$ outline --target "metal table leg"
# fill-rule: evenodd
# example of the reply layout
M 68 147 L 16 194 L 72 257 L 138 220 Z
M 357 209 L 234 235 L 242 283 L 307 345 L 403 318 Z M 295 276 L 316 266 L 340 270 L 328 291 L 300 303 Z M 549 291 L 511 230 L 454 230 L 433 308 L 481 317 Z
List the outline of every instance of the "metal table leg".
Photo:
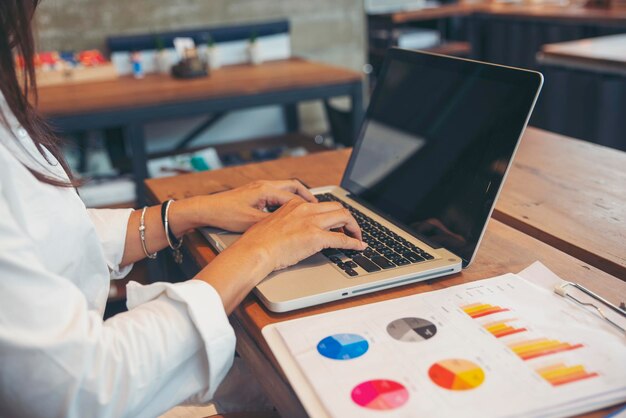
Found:
M 136 184 L 137 206 L 142 208 L 146 203 L 146 195 L 145 191 L 144 180 L 148 178 L 147 163 L 147 155 L 145 143 L 145 139 L 143 125 L 137 123 L 128 125 L 124 129 L 124 136 L 131 145 L 132 157 L 131 165 L 132 165 L 135 183 Z

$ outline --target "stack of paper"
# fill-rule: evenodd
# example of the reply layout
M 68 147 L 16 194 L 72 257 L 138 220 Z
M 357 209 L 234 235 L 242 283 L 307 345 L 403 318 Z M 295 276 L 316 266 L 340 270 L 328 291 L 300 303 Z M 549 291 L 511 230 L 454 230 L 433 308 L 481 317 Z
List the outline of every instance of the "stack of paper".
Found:
M 626 337 L 614 327 L 594 313 L 553 292 L 555 277 L 540 264 L 520 275 L 510 274 L 437 291 L 280 323 L 264 329 L 264 335 L 311 416 L 416 417 L 452 416 L 501 417 L 540 417 L 567 416 L 626 401 Z M 542 279 L 543 286 L 526 281 L 523 277 Z

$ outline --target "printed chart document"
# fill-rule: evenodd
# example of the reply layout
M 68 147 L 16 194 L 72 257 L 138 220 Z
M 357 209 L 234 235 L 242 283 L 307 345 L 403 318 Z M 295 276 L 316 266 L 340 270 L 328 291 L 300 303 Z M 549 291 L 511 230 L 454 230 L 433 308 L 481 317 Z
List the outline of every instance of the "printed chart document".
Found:
M 554 293 L 547 283 L 558 283 L 558 277 L 537 262 L 522 275 L 510 274 L 431 292 L 284 322 L 266 327 L 263 333 L 310 415 L 324 417 L 439 417 L 443 416 L 490 417 L 556 417 L 582 413 L 626 400 L 626 336 L 596 314 Z M 536 284 L 530 281 L 534 276 L 541 276 Z

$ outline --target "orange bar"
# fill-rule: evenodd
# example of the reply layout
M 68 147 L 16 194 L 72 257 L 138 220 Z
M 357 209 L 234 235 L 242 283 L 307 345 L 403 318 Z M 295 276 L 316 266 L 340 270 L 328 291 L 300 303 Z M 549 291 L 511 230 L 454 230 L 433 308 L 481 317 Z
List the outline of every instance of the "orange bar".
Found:
M 494 307 L 479 311 L 475 313 L 469 314 L 472 318 L 478 318 L 492 314 L 502 312 L 507 312 L 510 310 L 508 309 L 499 307 L 495 306 L 497 307 Z
M 560 363 L 558 364 L 552 365 L 537 369 L 536 371 L 540 374 L 552 371 L 559 369 L 563 369 L 567 367 L 564 363 Z
M 525 328 L 516 329 L 512 328 L 511 330 L 502 331 L 492 334 L 497 337 L 495 338 L 500 338 L 506 336 L 518 333 L 527 331 L 527 329 Z
M 485 323 L 483 326 L 487 328 L 488 327 L 489 327 L 501 324 L 506 324 L 510 322 L 516 321 L 519 319 L 515 318 L 507 318 L 509 319 L 496 320 Z
M 557 386 L 569 383 L 586 379 L 599 376 L 599 374 L 594 372 L 595 373 L 585 373 L 584 375 L 570 376 L 569 377 L 553 381 L 549 381 L 553 386 Z
M 557 348 L 539 350 L 535 350 L 535 352 L 531 352 L 523 354 L 517 354 L 524 360 L 528 360 L 543 356 L 560 352 L 568 351 L 583 347 L 583 344 L 571 345 L 567 343 L 563 343 Z
M 559 341 L 550 340 L 546 338 L 534 338 L 536 339 L 517 342 L 518 343 L 509 344 L 509 348 L 516 351 L 519 350 L 533 349 L 537 347 L 544 347 L 548 345 L 554 345 L 554 343 L 559 344 Z
M 475 307 L 483 305 L 483 303 L 481 302 L 476 302 L 478 303 L 474 303 L 462 306 L 463 311 L 464 310 L 468 310 Z
M 498 332 L 504 330 L 512 329 L 514 328 L 510 326 L 505 323 L 500 323 L 489 326 L 484 325 L 483 327 L 487 329 L 490 332 Z

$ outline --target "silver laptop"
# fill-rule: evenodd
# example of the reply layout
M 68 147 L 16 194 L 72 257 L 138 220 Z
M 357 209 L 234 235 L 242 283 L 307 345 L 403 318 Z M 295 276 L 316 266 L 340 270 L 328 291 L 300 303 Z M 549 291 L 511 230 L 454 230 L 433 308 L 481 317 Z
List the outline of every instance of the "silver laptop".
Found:
M 275 312 L 284 312 L 455 273 L 468 266 L 474 257 L 516 149 L 544 81 L 540 73 L 432 54 L 391 48 L 387 55 L 340 187 L 332 185 L 311 190 L 322 201 L 338 201 L 351 211 L 359 224 L 369 248 L 362 252 L 327 249 L 290 268 L 273 273 L 256 287 L 255 292 L 268 309 Z M 219 252 L 238 240 L 239 234 L 205 228 L 202 233 Z

